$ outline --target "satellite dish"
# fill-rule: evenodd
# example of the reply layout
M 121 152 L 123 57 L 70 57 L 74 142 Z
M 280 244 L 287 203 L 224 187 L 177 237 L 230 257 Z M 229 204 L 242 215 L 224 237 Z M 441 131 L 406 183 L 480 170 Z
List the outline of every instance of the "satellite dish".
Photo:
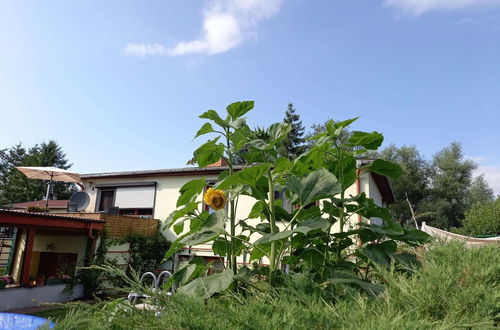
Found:
M 85 192 L 81 191 L 73 194 L 70 199 L 69 204 L 69 212 L 80 212 L 84 210 L 89 204 L 90 202 L 90 198 L 88 194 Z

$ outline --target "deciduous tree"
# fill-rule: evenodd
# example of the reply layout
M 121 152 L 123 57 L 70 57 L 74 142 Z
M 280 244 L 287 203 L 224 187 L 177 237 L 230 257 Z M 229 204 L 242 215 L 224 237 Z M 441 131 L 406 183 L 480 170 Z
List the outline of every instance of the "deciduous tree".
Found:
M 39 180 L 29 179 L 15 168 L 15 166 L 51 166 L 63 169 L 68 169 L 72 165 L 67 158 L 61 147 L 54 141 L 50 140 L 27 149 L 20 143 L 9 148 L 0 150 L 0 205 L 44 199 L 46 192 L 47 181 L 43 180 Z M 52 197 L 58 199 L 68 199 L 76 189 L 73 184 L 59 182 L 55 182 L 52 191 Z

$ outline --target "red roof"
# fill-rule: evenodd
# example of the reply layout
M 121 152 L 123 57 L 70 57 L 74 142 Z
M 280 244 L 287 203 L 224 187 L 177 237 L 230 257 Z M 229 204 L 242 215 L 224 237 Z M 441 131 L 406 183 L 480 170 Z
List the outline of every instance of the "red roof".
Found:
M 45 207 L 46 205 L 46 201 L 44 200 L 37 200 L 39 201 L 24 202 L 20 203 L 12 204 L 12 207 L 18 209 L 24 209 L 30 206 L 41 207 Z M 64 209 L 68 207 L 68 204 L 69 200 L 49 200 L 48 203 L 48 208 L 51 209 L 57 209 L 59 208 Z

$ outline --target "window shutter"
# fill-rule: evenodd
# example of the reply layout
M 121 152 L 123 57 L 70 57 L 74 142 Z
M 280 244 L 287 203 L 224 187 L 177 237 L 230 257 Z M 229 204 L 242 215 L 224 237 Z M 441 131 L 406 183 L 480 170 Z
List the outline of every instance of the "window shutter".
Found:
M 138 186 L 136 187 L 119 187 L 116 189 L 115 206 L 116 206 L 122 209 L 135 208 L 154 208 L 155 186 Z

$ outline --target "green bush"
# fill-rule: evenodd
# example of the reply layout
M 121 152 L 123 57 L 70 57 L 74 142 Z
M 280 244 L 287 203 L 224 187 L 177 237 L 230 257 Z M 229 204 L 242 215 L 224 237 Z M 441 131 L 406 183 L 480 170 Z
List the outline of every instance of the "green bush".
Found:
M 122 238 L 116 240 L 111 244 L 118 244 L 129 243 L 131 253 L 129 266 L 135 271 L 141 274 L 148 271 L 152 271 L 158 269 L 162 263 L 165 252 L 170 248 L 171 243 L 167 241 L 163 235 L 158 231 L 154 236 L 147 236 L 135 233 L 130 234 Z
M 291 275 L 279 288 L 273 288 L 263 281 L 256 282 L 255 286 L 237 294 L 228 292 L 216 299 L 202 300 L 179 295 L 169 296 L 163 294 L 156 295 L 154 303 L 161 307 L 162 313 L 160 318 L 151 311 L 138 311 L 123 300 L 103 302 L 93 306 L 80 305 L 58 320 L 56 328 L 61 329 L 275 329 L 493 329 L 500 323 L 500 277 L 500 246 L 492 246 L 470 249 L 458 243 L 434 246 L 423 256 L 425 265 L 412 276 L 386 270 L 387 291 L 375 298 L 347 290 L 345 295 L 335 302 L 325 300 L 317 286 L 304 274 Z
M 49 212 L 49 209 L 44 207 L 32 206 L 28 206 L 26 209 L 27 213 L 28 212 L 40 213 Z
M 500 197 L 495 202 L 477 203 L 472 206 L 466 213 L 462 228 L 460 228 L 458 232 L 469 236 L 481 236 L 500 235 Z

